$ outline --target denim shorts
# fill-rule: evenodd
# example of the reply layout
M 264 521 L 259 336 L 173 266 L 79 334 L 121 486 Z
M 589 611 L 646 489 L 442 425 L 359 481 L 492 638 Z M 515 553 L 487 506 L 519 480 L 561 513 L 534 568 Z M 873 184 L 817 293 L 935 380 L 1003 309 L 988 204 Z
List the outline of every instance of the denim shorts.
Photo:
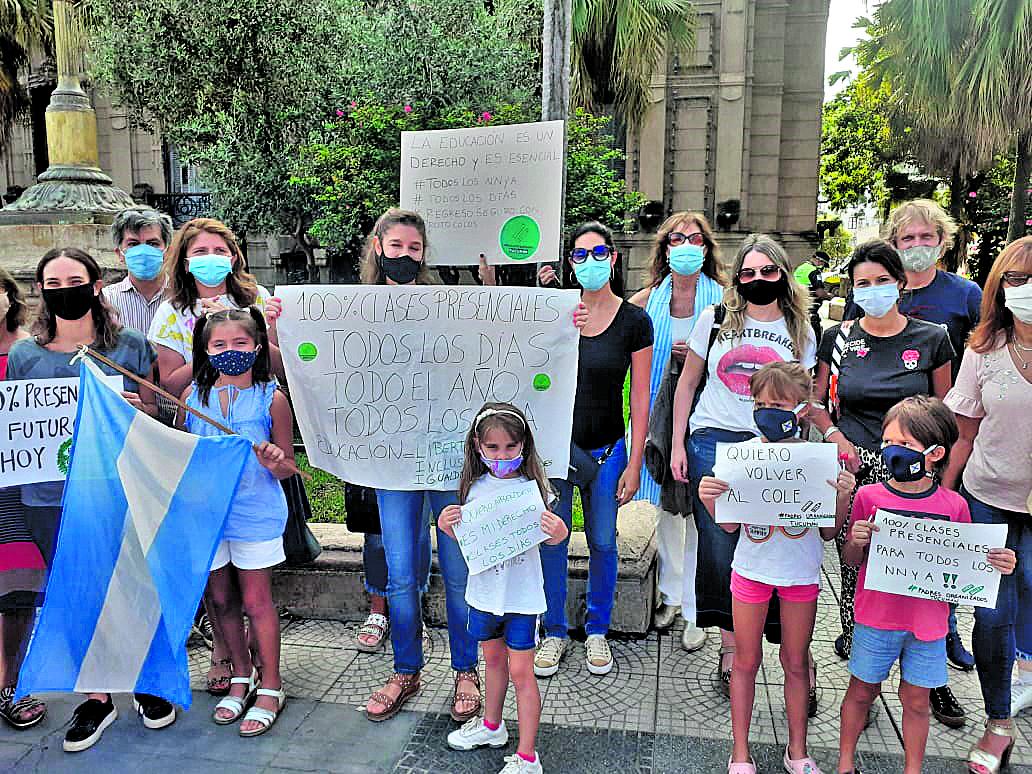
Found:
M 913 686 L 931 689 L 947 685 L 947 677 L 945 637 L 932 641 L 919 640 L 909 631 L 883 630 L 856 623 L 849 665 L 850 673 L 861 681 L 872 684 L 880 684 L 888 678 L 893 664 L 899 659 L 901 678 Z
M 470 636 L 477 641 L 481 642 L 504 638 L 507 647 L 513 650 L 533 650 L 537 644 L 538 616 L 524 613 L 507 613 L 500 616 L 469 607 L 467 629 Z

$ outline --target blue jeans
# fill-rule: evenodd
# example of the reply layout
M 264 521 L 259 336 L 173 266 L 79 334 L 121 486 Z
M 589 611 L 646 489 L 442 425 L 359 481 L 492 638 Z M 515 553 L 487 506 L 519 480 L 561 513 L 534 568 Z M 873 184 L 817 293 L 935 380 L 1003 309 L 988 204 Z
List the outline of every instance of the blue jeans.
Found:
M 588 635 L 599 634 L 604 635 L 608 632 L 615 595 L 619 558 L 616 538 L 617 504 L 616 495 L 619 479 L 627 464 L 626 442 L 621 438 L 614 446 L 611 454 L 601 466 L 593 482 L 581 494 L 584 517 L 584 527 L 589 549 L 589 562 L 585 630 Z M 539 549 L 543 572 L 547 609 L 543 618 L 546 636 L 564 638 L 568 636 L 566 610 L 569 536 L 559 545 L 541 544 Z M 552 479 L 552 483 L 560 497 L 554 511 L 568 527 L 572 527 L 573 484 L 565 480 Z M 600 459 L 606 447 L 589 451 L 596 460 Z
M 973 649 L 986 712 L 990 719 L 1002 720 L 1011 718 L 1011 679 L 1015 655 L 1024 658 L 1032 658 L 1032 523 L 1028 514 L 1000 509 L 980 501 L 962 487 L 961 492 L 968 503 L 973 523 L 1006 524 L 1008 528 L 1006 546 L 1017 554 L 1017 565 L 1012 575 L 1001 575 L 996 608 L 975 607 L 974 612 Z
M 435 516 L 446 506 L 457 502 L 456 492 L 420 491 L 394 491 L 377 489 L 383 543 L 388 567 L 387 595 L 391 619 L 391 640 L 394 652 L 394 670 L 403 674 L 415 674 L 423 668 L 421 603 L 420 596 L 422 541 L 429 543 L 429 527 L 424 516 L 424 496 L 428 496 L 431 508 Z M 446 593 L 446 604 L 452 668 L 459 671 L 470 671 L 477 665 L 478 649 L 476 640 L 469 636 L 466 628 L 468 608 L 464 598 L 467 576 L 467 567 L 457 542 L 438 529 L 438 556 Z
M 387 597 L 388 572 L 386 555 L 381 534 L 375 533 L 365 533 L 363 544 L 364 587 L 368 594 Z M 428 530 L 420 532 L 420 536 L 425 539 L 420 542 L 419 548 L 421 552 L 421 577 L 420 591 L 425 594 L 428 590 L 431 561 L 431 544 Z M 424 521 L 429 525 L 431 517 L 429 502 L 427 500 L 424 504 Z

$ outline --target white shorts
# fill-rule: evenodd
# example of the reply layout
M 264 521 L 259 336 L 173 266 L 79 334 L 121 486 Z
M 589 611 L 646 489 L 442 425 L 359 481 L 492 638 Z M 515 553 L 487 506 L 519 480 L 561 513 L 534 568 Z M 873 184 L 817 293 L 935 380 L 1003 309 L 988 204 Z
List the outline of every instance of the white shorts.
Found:
M 220 541 L 213 559 L 211 570 L 217 570 L 231 563 L 236 569 L 251 570 L 270 568 L 285 561 L 282 536 L 271 540 L 251 542 L 232 540 L 224 540 Z

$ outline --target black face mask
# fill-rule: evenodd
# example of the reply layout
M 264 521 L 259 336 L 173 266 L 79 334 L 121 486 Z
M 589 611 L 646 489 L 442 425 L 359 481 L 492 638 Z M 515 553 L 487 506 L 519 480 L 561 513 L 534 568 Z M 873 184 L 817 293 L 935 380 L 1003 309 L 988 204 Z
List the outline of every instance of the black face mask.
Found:
M 77 320 L 89 313 L 94 303 L 94 286 L 90 283 L 62 288 L 46 288 L 42 290 L 43 300 L 49 310 L 55 317 L 66 320 Z
M 783 272 L 776 281 L 768 281 L 760 279 L 756 279 L 751 282 L 737 285 L 738 292 L 748 302 L 761 306 L 767 305 L 783 297 L 789 285 Z
M 381 253 L 378 257 L 379 266 L 383 274 L 394 283 L 401 285 L 411 284 L 417 277 L 422 264 L 406 255 L 390 258 Z

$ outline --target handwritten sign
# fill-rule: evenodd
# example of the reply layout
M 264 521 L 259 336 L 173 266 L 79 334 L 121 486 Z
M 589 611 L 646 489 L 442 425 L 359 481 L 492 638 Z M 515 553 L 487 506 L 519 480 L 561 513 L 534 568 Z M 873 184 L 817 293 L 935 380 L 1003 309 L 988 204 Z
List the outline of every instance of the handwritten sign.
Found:
M 540 520 L 545 507 L 537 483 L 530 481 L 516 487 L 506 488 L 500 492 L 472 500 L 462 507 L 462 522 L 453 529 L 471 575 L 476 575 L 528 550 L 548 538 L 541 528 Z
M 986 555 L 989 549 L 1005 546 L 1007 525 L 967 524 L 934 519 L 901 516 L 878 509 L 874 521 L 880 528 L 872 536 L 864 585 L 867 589 L 944 602 L 995 608 L 1001 575 L 989 564 Z
M 392 490 L 455 490 L 462 467 L 464 440 L 477 411 L 486 401 L 510 402 L 524 411 L 550 476 L 563 478 L 567 474 L 578 355 L 578 334 L 571 317 L 579 299 L 578 292 L 515 287 L 371 286 L 287 286 L 276 288 L 285 308 L 278 324 L 280 343 L 298 422 L 311 463 L 350 482 Z
M 401 207 L 419 212 L 426 221 L 429 246 L 428 263 L 445 265 L 475 265 L 483 252 L 490 264 L 555 261 L 561 241 L 562 186 L 564 165 L 564 122 L 547 122 L 401 133 L 402 157 L 400 184 Z
M 736 444 L 717 443 L 714 476 L 730 484 L 730 490 L 716 500 L 716 522 L 809 527 L 831 527 L 835 525 L 836 490 L 826 482 L 835 480 L 839 472 L 834 444 L 810 443 L 773 443 L 745 442 Z
M 0 481 L 6 486 L 64 480 L 67 472 L 78 404 L 79 379 L 75 377 L 66 378 L 0 381 Z M 115 390 L 122 391 L 122 376 L 109 376 L 104 378 Z

